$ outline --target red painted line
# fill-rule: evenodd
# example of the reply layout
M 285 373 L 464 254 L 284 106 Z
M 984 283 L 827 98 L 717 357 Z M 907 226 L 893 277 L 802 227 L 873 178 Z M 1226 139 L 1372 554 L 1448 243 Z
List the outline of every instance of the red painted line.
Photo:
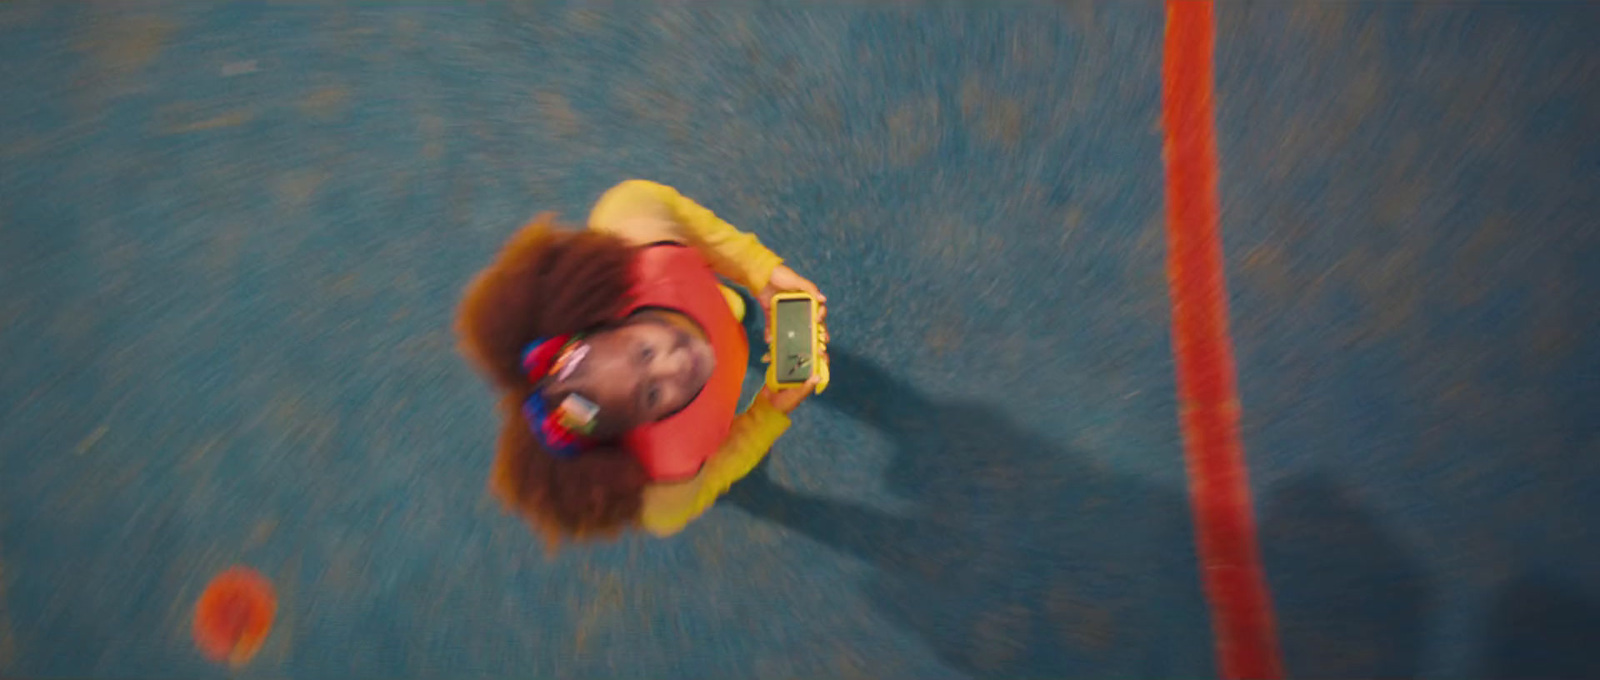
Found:
M 1219 223 L 1218 164 L 1212 104 L 1214 25 L 1211 2 L 1168 0 L 1163 69 L 1163 113 L 1167 190 L 1168 275 L 1173 317 L 1173 338 L 1183 440 L 1205 593 L 1211 610 L 1218 662 L 1223 678 L 1257 680 L 1282 678 L 1282 665 L 1257 540 L 1246 464 L 1237 424 L 1240 412 L 1228 319 Z

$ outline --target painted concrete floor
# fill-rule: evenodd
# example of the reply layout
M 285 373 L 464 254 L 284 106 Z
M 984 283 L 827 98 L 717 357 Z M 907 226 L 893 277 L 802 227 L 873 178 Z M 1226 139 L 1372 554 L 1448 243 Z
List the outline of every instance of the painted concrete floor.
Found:
M 1195 558 L 1172 377 L 1159 122 L 1161 5 L 1018 3 L 992 8 L 860 3 L 697 6 L 627 2 L 413 5 L 13 2 L 0 3 L 0 668 L 5 677 L 878 677 L 1212 677 L 1213 644 Z M 1293 677 L 1600 675 L 1587 644 L 1600 630 L 1600 550 L 1592 527 L 1600 501 L 1600 51 L 1593 5 L 1224 4 L 1218 7 L 1217 98 L 1231 301 L 1256 510 L 1288 668 Z M 551 208 L 576 219 L 607 186 L 631 176 L 667 182 L 768 243 L 830 294 L 836 384 L 804 408 L 761 472 L 676 540 L 633 539 L 550 557 L 484 493 L 494 422 L 487 392 L 454 353 L 448 321 L 463 284 L 524 217 Z M 189 637 L 193 602 L 210 577 L 236 563 L 259 568 L 279 589 L 279 620 L 259 657 L 236 673 L 203 660 Z

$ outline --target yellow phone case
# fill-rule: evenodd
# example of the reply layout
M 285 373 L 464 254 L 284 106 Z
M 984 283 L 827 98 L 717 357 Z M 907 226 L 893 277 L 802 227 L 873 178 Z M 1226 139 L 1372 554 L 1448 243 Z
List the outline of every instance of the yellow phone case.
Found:
M 779 293 L 773 297 L 769 322 L 776 325 L 777 321 L 776 317 L 780 304 L 785 301 L 804 300 L 810 303 L 810 324 L 812 336 L 811 353 L 808 359 L 814 373 L 821 377 L 813 392 L 820 394 L 828 385 L 830 376 L 824 340 L 825 326 L 819 321 L 821 304 L 815 297 L 807 293 Z M 778 362 L 775 355 L 777 347 L 769 348 L 768 363 L 766 385 L 773 390 L 789 389 L 802 385 L 805 381 L 793 382 L 784 382 L 779 380 L 777 373 Z M 781 341 L 774 336 L 774 346 Z

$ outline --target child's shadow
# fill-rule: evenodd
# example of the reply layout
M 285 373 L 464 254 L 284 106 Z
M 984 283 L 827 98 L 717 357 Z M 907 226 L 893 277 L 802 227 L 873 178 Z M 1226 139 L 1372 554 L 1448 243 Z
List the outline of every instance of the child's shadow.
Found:
M 1200 592 L 1185 501 L 1180 494 L 1092 464 L 1052 441 L 1021 431 L 993 406 L 982 402 L 931 402 L 876 366 L 837 348 L 832 351 L 833 382 L 820 401 L 887 434 L 895 447 L 886 482 L 892 492 L 917 504 L 905 517 L 846 501 L 797 493 L 773 483 L 764 465 L 734 487 L 727 500 L 753 515 L 783 525 L 833 549 L 862 558 L 880 569 L 867 593 L 888 618 L 920 635 L 948 664 L 970 674 L 1023 677 L 1211 675 L 1209 624 Z

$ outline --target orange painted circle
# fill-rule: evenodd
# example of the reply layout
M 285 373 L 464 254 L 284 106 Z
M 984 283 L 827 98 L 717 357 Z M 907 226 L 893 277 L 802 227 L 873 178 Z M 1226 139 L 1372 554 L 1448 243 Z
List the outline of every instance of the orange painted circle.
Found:
M 271 629 L 276 610 L 276 598 L 270 582 L 254 570 L 244 567 L 234 567 L 215 577 L 201 595 L 196 605 L 194 628 L 195 641 L 201 652 L 212 661 L 241 665 L 248 662 L 261 648 Z

